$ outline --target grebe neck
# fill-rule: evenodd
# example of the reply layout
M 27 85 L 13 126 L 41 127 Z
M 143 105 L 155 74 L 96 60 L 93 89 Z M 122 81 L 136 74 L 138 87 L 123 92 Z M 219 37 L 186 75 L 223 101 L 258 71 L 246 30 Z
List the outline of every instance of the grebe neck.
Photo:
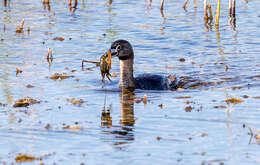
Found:
M 133 59 L 130 59 L 126 60 L 120 60 L 120 78 L 119 87 L 122 89 L 134 89 L 135 87 L 134 79 L 133 74 Z

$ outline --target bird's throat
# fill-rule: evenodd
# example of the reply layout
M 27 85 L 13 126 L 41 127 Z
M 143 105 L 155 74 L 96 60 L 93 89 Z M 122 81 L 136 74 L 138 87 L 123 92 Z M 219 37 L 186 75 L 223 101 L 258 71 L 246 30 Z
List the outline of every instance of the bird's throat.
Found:
M 120 78 L 119 87 L 122 89 L 134 89 L 135 87 L 133 75 L 133 59 L 129 59 L 127 60 L 120 60 Z

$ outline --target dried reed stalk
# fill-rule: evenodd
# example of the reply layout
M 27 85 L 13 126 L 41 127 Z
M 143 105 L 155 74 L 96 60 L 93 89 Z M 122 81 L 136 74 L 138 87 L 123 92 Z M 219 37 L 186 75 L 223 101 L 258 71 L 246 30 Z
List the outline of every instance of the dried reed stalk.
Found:
M 216 28 L 217 27 L 219 26 L 219 22 L 220 10 L 220 6 L 221 0 L 218 0 L 216 13 L 215 24 Z
M 210 24 L 212 22 L 213 18 L 212 9 L 210 3 L 209 5 L 208 3 L 207 8 L 209 12 L 209 16 Z
M 232 16 L 235 17 L 236 13 L 235 12 L 236 4 L 236 0 L 233 0 L 232 9 Z
M 185 11 L 186 9 L 186 7 L 189 0 L 185 0 L 183 7 Z
M 232 14 L 232 0 L 229 0 L 229 15 L 231 18 Z
M 208 16 L 207 7 L 207 0 L 204 0 L 204 19 L 207 20 L 208 20 Z
M 161 0 L 161 6 L 160 10 L 163 10 L 164 8 L 164 0 Z

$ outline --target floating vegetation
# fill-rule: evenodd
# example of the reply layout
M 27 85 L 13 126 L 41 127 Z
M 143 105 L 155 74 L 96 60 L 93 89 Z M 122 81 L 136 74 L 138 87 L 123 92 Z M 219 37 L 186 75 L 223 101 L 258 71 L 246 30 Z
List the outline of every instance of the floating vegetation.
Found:
M 53 40 L 57 40 L 62 42 L 62 41 L 66 40 L 62 37 L 54 37 Z
M 26 98 L 18 99 L 20 100 L 16 101 L 14 105 L 12 106 L 16 108 L 19 107 L 27 107 L 32 104 L 40 103 L 41 102 L 34 99 L 27 97 Z
M 190 96 L 179 96 L 181 97 L 176 97 L 176 99 L 190 99 L 192 97 Z
M 67 73 L 58 74 L 60 73 L 56 73 L 50 77 L 50 79 L 55 80 L 62 80 L 73 77 L 75 76 L 69 75 L 65 74 Z
M 179 61 L 181 62 L 185 62 L 185 58 L 180 58 Z
M 36 160 L 36 157 L 32 155 L 28 154 L 21 154 L 17 156 L 16 155 L 15 161 L 18 163 L 27 162 L 31 162 Z
M 74 98 L 70 98 L 72 99 L 67 99 L 67 101 L 75 105 L 80 105 L 85 102 L 83 99 L 80 99 L 78 100 Z
M 76 126 L 67 126 L 61 128 L 65 130 L 78 131 L 83 130 L 83 127 L 75 125 Z
M 244 101 L 242 99 L 236 98 L 230 98 L 225 100 L 227 101 L 225 102 L 234 104 L 238 103 L 242 103 Z
M 187 112 L 191 112 L 193 108 L 191 106 L 187 106 L 186 108 L 185 106 L 185 111 Z
M 46 130 L 49 130 L 51 127 L 50 123 L 49 125 L 48 123 L 45 127 Z
M 228 108 L 224 105 L 219 105 L 221 106 L 214 106 L 214 108 L 218 109 L 221 108 L 219 109 L 224 109 Z
M 25 86 L 27 87 L 25 88 L 34 88 L 34 86 L 29 84 Z
M 163 104 L 159 104 L 158 106 L 162 109 L 163 108 Z

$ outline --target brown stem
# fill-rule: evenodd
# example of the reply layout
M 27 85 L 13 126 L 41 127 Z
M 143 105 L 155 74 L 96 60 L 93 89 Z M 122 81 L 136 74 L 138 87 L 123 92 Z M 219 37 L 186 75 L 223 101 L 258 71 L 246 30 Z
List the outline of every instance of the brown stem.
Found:
M 232 9 L 232 16 L 235 17 L 236 13 L 235 12 L 236 4 L 236 0 L 233 0 Z
M 164 0 L 161 0 L 161 6 L 160 10 L 163 10 L 164 8 Z

